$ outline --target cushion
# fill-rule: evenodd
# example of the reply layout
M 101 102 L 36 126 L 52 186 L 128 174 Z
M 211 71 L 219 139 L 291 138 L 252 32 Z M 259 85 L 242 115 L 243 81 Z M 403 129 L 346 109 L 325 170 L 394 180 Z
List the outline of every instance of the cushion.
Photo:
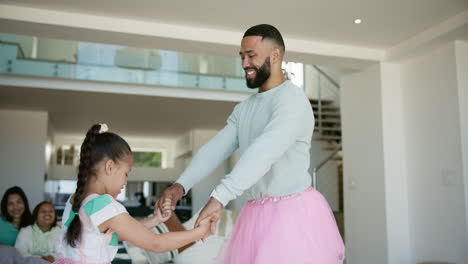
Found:
M 172 261 L 177 264 L 206 264 L 215 263 L 214 259 L 217 255 L 227 236 L 231 233 L 239 213 L 239 211 L 229 210 L 225 209 L 217 224 L 217 230 L 215 235 L 207 238 L 204 243 L 200 241 L 201 242 L 192 243 L 173 251 L 162 253 L 157 253 L 143 250 L 144 254 L 150 264 L 155 264 L 166 263 Z M 168 232 L 181 231 L 191 229 L 193 229 L 196 220 L 201 210 L 183 224 L 181 223 L 175 214 L 171 215 L 170 219 L 154 228 L 153 227 L 153 232 L 160 234 Z
M 176 250 L 171 251 L 167 252 L 159 253 L 143 250 L 145 256 L 146 256 L 149 263 L 152 264 L 166 263 L 170 261 L 181 252 L 195 243 L 191 243 L 187 245 Z M 153 228 L 152 231 L 157 234 L 161 234 L 169 232 L 181 231 L 186 230 L 179 220 L 175 214 L 172 214 L 170 218 L 166 222 L 159 225 Z
M 155 264 L 166 263 L 170 261 L 178 254 L 177 250 L 166 252 L 159 253 L 145 250 L 143 250 L 143 252 L 147 259 L 150 264 Z M 157 234 L 161 234 L 169 232 L 169 230 L 167 226 L 163 223 L 161 223 L 161 224 L 153 228 L 152 231 Z

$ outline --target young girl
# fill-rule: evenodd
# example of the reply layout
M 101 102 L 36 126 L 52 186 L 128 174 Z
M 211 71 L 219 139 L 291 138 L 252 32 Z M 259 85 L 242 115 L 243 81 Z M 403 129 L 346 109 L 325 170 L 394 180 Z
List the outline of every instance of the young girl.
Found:
M 108 132 L 106 124 L 95 124 L 88 131 L 81 147 L 80 160 L 78 171 L 78 179 L 76 191 L 67 203 L 62 220 L 64 224 L 62 230 L 64 234 L 62 251 L 64 254 L 63 258 L 54 263 L 70 263 L 110 263 L 116 254 L 117 250 L 118 240 L 126 240 L 143 249 L 158 252 L 162 252 L 176 249 L 191 242 L 205 238 L 209 232 L 210 218 L 199 227 L 192 230 L 155 235 L 150 229 L 169 218 L 171 209 L 170 200 L 166 201 L 162 213 L 158 209 L 155 215 L 140 222 L 129 216 L 125 208 L 119 203 L 115 199 L 125 184 L 133 162 L 131 150 L 126 141 L 116 134 Z
M 61 232 L 60 227 L 57 226 L 57 218 L 53 204 L 47 201 L 43 201 L 37 205 L 33 211 L 32 217 L 33 219 L 33 224 L 21 229 L 19 233 L 14 247 L 25 257 L 36 256 L 53 263 L 57 255 L 55 244 L 59 237 Z

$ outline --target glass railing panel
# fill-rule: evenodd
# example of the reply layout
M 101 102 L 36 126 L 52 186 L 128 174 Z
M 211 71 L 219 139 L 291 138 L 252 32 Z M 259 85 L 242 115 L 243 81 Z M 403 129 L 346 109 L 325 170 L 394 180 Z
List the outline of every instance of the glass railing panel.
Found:
M 255 93 L 257 89 L 247 89 L 240 59 L 236 57 L 202 55 L 163 50 L 141 49 L 116 45 L 73 41 L 66 41 L 0 33 L 0 73 L 79 80 L 152 85 L 170 87 L 181 87 Z M 302 77 L 302 73 L 293 75 Z M 23 50 L 27 50 L 27 55 Z
M 8 69 L 11 67 L 11 63 L 16 59 L 17 50 L 18 50 L 16 46 L 12 45 L 10 45 L 0 44 L 0 72 L 4 73 L 8 73 Z
M 176 75 L 177 80 L 177 84 L 175 85 L 170 85 L 173 86 L 183 87 L 194 88 L 198 88 L 201 86 L 197 86 L 197 76 L 193 74 L 181 73 L 180 73 Z M 204 88 L 208 88 L 210 87 L 206 87 L 202 86 Z M 218 89 L 221 89 L 219 86 Z
M 256 92 L 256 89 L 250 89 L 246 86 L 246 82 L 245 78 L 236 78 L 228 77 L 230 78 L 226 78 L 226 86 L 228 91 L 234 91 L 241 92 L 247 90 L 250 92 Z
M 35 76 L 42 77 L 58 77 L 58 66 L 54 69 L 54 63 L 36 61 L 24 60 L 14 60 L 11 64 L 11 69 L 10 73 L 15 74 Z
M 226 87 L 224 81 L 223 81 L 225 78 L 217 76 L 199 76 L 198 81 L 199 87 L 205 87 L 209 89 L 217 89 L 218 87 L 224 90 L 226 90 Z

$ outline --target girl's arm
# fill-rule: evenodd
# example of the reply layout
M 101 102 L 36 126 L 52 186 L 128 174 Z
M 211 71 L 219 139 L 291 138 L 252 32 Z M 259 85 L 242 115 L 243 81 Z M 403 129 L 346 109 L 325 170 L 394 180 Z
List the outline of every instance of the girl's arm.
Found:
M 146 218 L 138 220 L 138 222 L 139 222 L 145 226 L 146 228 L 150 229 L 162 223 L 156 216 L 151 216 Z
M 211 218 L 206 218 L 201 222 L 199 227 L 188 231 L 172 232 L 161 234 L 156 234 L 151 231 L 144 225 L 125 213 L 123 213 L 111 218 L 100 225 L 98 229 L 103 230 L 110 229 L 117 233 L 122 240 L 126 240 L 143 249 L 155 252 L 165 252 L 177 249 L 191 242 L 202 239 L 208 235 Z

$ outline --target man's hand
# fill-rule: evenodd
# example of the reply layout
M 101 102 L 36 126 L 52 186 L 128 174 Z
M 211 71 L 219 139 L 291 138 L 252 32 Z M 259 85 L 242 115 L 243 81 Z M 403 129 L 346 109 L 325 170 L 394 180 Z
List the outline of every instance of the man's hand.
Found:
M 213 197 L 212 197 L 201 211 L 195 223 L 195 228 L 197 228 L 200 224 L 203 219 L 207 218 L 211 218 L 211 233 L 213 236 L 216 232 L 216 225 L 218 221 L 221 216 L 223 208 L 223 205 L 218 200 Z
M 155 202 L 154 210 L 153 214 L 156 215 L 158 210 L 162 210 L 164 218 L 165 217 L 169 217 L 171 213 L 171 211 L 165 210 L 165 201 L 170 200 L 171 202 L 171 210 L 174 211 L 177 203 L 182 197 L 184 194 L 184 189 L 182 185 L 178 183 L 176 183 L 164 190 L 159 200 Z
M 52 263 L 55 261 L 54 257 L 50 255 L 48 256 L 42 256 L 41 258 Z
M 153 216 L 155 216 L 156 220 L 158 223 L 162 223 L 166 221 L 170 218 L 171 214 L 171 200 L 167 198 L 166 198 L 164 202 L 163 203 L 162 210 L 156 207 L 154 208 L 159 210 L 153 210 L 157 213 Z M 158 200 L 156 203 L 160 204 Z

